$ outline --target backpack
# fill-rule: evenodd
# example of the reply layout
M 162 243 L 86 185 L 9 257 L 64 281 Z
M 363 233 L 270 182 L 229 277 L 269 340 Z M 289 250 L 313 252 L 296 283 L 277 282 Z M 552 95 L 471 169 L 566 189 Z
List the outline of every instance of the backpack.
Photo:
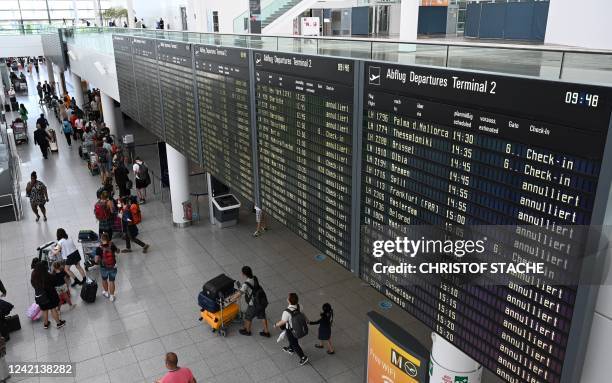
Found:
M 148 170 L 147 166 L 143 163 L 138 164 L 138 170 L 137 174 L 139 179 L 144 180 L 148 179 L 149 177 Z
M 101 265 L 106 268 L 114 268 L 116 264 L 116 261 L 115 256 L 112 250 L 112 245 L 110 242 L 107 246 L 103 247 L 101 246 L 102 253 L 101 260 Z
M 244 283 L 251 288 L 251 293 L 248 300 L 252 299 L 254 307 L 259 310 L 264 310 L 268 305 L 268 300 L 265 292 L 261 286 L 256 278 L 254 278 L 254 286 L 247 282 Z
M 106 203 L 100 200 L 95 204 L 94 209 L 94 213 L 96 218 L 100 221 L 108 220 L 109 219 L 111 214 L 107 205 Z
M 63 126 L 63 132 L 66 134 L 72 134 L 73 132 L 72 126 L 69 123 L 67 124 L 64 123 Z
M 138 204 L 133 202 L 130 206 L 130 212 L 132 216 L 132 224 L 136 225 L 140 224 L 142 220 L 142 216 L 140 208 Z
M 100 162 L 104 163 L 108 162 L 109 155 L 108 150 L 104 148 L 100 148 L 98 155 L 98 158 Z
M 296 339 L 300 339 L 308 334 L 308 321 L 304 313 L 301 312 L 298 305 L 298 308 L 295 310 L 284 309 L 291 315 L 290 324 L 290 329 L 293 333 Z

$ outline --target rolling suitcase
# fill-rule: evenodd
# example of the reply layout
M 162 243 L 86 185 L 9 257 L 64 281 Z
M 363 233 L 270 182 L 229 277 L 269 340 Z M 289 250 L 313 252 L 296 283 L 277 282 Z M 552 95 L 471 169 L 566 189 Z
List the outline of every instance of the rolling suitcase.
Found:
M 20 330 L 21 328 L 19 317 L 16 313 L 13 315 L 7 316 L 5 317 L 6 327 L 9 332 L 12 332 Z
M 97 290 L 98 286 L 96 281 L 89 278 L 86 278 L 86 280 L 82 286 L 80 296 L 83 301 L 87 303 L 91 303 L 95 302 L 96 298 Z
M 98 234 L 92 230 L 86 229 L 84 229 L 79 231 L 78 238 L 79 241 L 83 241 L 88 242 L 97 241 L 98 239 Z
M 222 309 L 216 312 L 210 312 L 206 310 L 202 311 L 201 314 L 202 319 L 210 326 L 213 331 L 219 330 L 222 326 L 225 327 L 236 318 L 239 312 L 239 306 L 237 303 L 233 303 Z
M 220 308 L 218 303 L 216 300 L 208 298 L 204 291 L 201 291 L 198 296 L 198 303 L 202 310 L 205 310 L 211 312 L 215 312 L 219 311 Z
M 230 295 L 235 291 L 234 286 L 235 281 L 226 275 L 225 274 L 221 274 L 216 277 L 210 280 L 204 284 L 202 292 L 210 299 L 215 300 L 222 297 L 226 297 Z

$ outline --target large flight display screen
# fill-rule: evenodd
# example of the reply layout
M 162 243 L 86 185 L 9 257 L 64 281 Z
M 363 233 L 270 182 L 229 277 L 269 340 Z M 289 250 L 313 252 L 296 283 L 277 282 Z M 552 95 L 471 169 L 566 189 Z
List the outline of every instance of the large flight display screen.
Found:
M 138 120 L 138 104 L 133 63 L 132 48 L 132 37 L 120 35 L 113 35 L 113 44 L 118 86 L 121 103 L 121 111 L 137 122 Z
M 202 143 L 202 155 L 204 166 L 211 174 L 250 201 L 254 201 L 253 162 L 250 113 L 249 71 L 248 50 L 204 45 L 195 45 L 196 80 L 199 102 Z
M 610 98 L 603 88 L 519 78 L 368 62 L 364 71 L 364 99 L 362 147 L 361 234 L 360 274 L 363 278 L 397 304 L 504 380 L 510 382 L 561 382 L 577 293 L 577 284 L 531 283 L 511 276 L 505 284 L 458 283 L 457 278 L 443 277 L 435 283 L 425 275 L 398 276 L 374 271 L 378 259 L 372 256 L 374 233 L 393 227 L 435 226 L 456 234 L 478 226 L 489 233 L 488 241 L 499 259 L 537 259 L 546 265 L 548 276 L 571 272 L 581 248 L 575 246 L 572 228 L 591 224 L 603 153 L 610 121 Z M 507 238 L 499 234 L 509 227 L 515 228 Z
M 351 178 L 352 155 L 354 62 L 349 60 L 269 52 L 253 51 L 256 81 L 257 127 L 259 154 L 260 184 L 262 208 L 321 251 L 345 267 L 350 267 Z
M 132 44 L 133 61 L 138 105 L 139 124 L 159 138 L 164 141 L 164 130 L 162 116 L 162 110 L 159 79 L 159 71 L 156 52 L 156 40 L 139 37 L 133 37 Z
M 199 163 L 199 134 L 196 121 L 195 98 L 193 82 L 192 53 L 192 45 L 187 43 L 157 40 L 157 59 L 159 67 L 159 80 L 162 97 L 164 120 L 165 141 L 195 163 Z

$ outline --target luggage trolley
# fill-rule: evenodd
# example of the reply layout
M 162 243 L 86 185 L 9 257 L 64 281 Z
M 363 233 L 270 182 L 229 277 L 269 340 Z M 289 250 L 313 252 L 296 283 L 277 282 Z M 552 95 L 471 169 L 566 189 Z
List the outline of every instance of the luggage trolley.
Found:
M 56 133 L 54 129 L 49 129 L 48 132 L 51 137 L 51 139 L 49 143 L 49 148 L 51 152 L 55 152 L 56 153 L 58 152 L 58 148 L 57 137 Z
M 78 242 L 81 244 L 85 270 L 88 271 L 96 266 L 94 259 L 96 250 L 99 247 L 100 243 L 98 236 L 93 230 L 83 230 L 79 232 L 79 237 Z
M 238 318 L 240 314 L 240 307 L 239 303 L 240 295 L 235 294 L 235 281 L 223 274 L 221 274 L 206 283 L 198 297 L 198 303 L 201 308 L 198 320 L 205 322 L 211 327 L 212 332 L 216 332 L 218 335 L 226 337 L 228 326 Z
M 29 140 L 27 132 L 27 123 L 23 121 L 20 121 L 14 120 L 11 125 L 11 129 L 13 130 L 14 136 L 15 144 L 28 143 Z
M 46 261 L 48 264 L 48 268 L 51 272 L 53 262 L 61 260 L 61 256 L 52 254 L 57 243 L 56 241 L 50 241 L 37 247 L 38 255 L 38 259 L 41 261 Z

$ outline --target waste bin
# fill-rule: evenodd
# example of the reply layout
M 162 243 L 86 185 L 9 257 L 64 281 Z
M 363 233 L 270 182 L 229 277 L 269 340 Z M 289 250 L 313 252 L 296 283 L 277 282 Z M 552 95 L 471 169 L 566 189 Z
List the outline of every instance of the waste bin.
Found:
M 215 222 L 219 227 L 223 228 L 232 226 L 238 224 L 239 209 L 241 205 L 239 200 L 233 194 L 224 194 L 224 195 L 213 197 L 213 210 Z

